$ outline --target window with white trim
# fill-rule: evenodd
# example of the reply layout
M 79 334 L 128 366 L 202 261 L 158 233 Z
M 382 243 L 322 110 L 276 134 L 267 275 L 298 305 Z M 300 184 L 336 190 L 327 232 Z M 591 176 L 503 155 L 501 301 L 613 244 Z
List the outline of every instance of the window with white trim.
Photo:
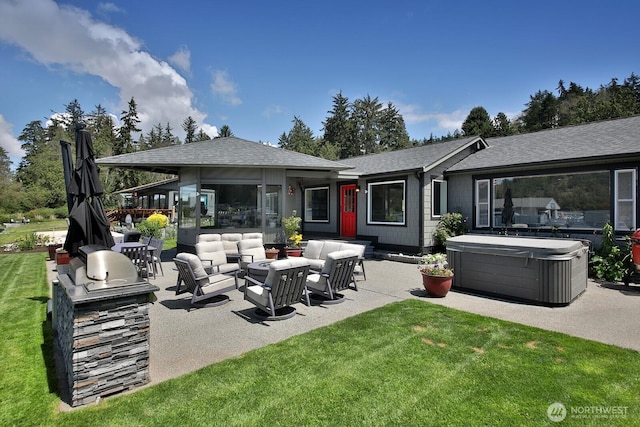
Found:
M 636 229 L 635 213 L 636 199 L 636 173 L 635 169 L 628 169 L 624 170 L 615 170 L 615 230 L 627 231 Z
M 315 188 L 305 188 L 305 216 L 304 218 L 305 222 L 329 222 L 329 187 L 317 187 Z
M 445 214 L 447 211 L 447 182 L 443 180 L 435 180 L 435 179 L 431 181 L 432 195 L 431 200 L 432 216 L 438 218 Z
M 406 182 L 403 180 L 369 183 L 367 192 L 368 200 L 368 209 L 367 220 L 369 224 L 404 225 L 406 220 L 405 213 L 405 190 Z
M 499 175 L 474 181 L 475 206 L 475 228 L 490 227 L 500 228 L 509 227 L 514 224 L 534 230 L 545 229 L 600 230 L 606 223 L 611 223 L 617 231 L 626 232 L 637 228 L 638 196 L 638 171 L 637 168 L 607 169 L 532 175 L 509 176 Z
M 476 227 L 489 227 L 490 225 L 489 205 L 491 188 L 489 179 L 476 180 L 475 198 L 476 200 L 476 213 L 475 217 Z

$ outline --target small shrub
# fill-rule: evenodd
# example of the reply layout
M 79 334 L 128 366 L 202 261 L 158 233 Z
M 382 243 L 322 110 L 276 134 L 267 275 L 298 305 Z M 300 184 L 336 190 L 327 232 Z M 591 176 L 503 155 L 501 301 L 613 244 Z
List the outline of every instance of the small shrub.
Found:
M 151 215 L 145 220 L 149 223 L 154 223 L 155 225 L 156 223 L 159 228 L 164 228 L 168 226 L 169 224 L 169 219 L 166 215 L 159 213 L 155 213 Z
M 154 238 L 160 238 L 162 234 L 162 229 L 157 222 L 151 222 L 147 220 L 143 220 L 136 227 L 139 232 L 144 236 Z
M 466 218 L 463 217 L 461 213 L 446 213 L 439 221 L 433 234 L 437 246 L 446 246 L 446 240 L 451 237 L 464 234 L 467 232 Z
M 67 218 L 68 214 L 68 207 L 66 206 L 60 206 L 62 207 L 55 208 L 53 211 L 53 215 L 58 219 L 62 219 Z
M 591 270 L 597 279 L 602 279 L 615 282 L 622 281 L 624 277 L 629 271 L 631 260 L 630 261 L 631 245 L 630 237 L 626 236 L 624 244 L 620 245 L 616 241 L 615 230 L 608 222 L 603 228 L 603 239 L 602 244 L 590 261 L 591 266 Z
M 158 238 L 162 237 L 162 233 L 163 229 L 169 225 L 169 220 L 167 216 L 159 213 L 154 213 L 144 220 L 140 222 L 137 226 L 138 231 L 144 236 L 154 238 Z
M 40 237 L 37 233 L 33 232 L 16 241 L 18 250 L 23 251 L 27 251 L 32 250 L 39 246 L 46 246 L 49 241 L 49 237 Z

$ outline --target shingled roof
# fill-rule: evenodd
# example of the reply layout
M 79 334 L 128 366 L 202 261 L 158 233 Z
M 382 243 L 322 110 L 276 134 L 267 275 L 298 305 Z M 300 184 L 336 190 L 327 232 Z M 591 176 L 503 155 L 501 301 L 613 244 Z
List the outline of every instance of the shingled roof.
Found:
M 209 167 L 279 168 L 305 170 L 339 171 L 349 169 L 348 165 L 332 161 L 234 137 L 216 138 L 216 139 L 125 154 L 98 159 L 97 163 L 102 166 L 126 168 L 159 172 L 177 174 L 181 168 L 192 167 Z
M 597 122 L 499 138 L 490 138 L 486 140 L 489 147 L 466 158 L 448 169 L 447 173 L 469 172 L 511 167 L 522 168 L 539 167 L 545 164 L 553 165 L 608 161 L 627 158 L 631 156 L 640 156 L 640 115 L 626 118 Z
M 348 174 L 356 174 L 361 176 L 399 172 L 418 171 L 426 171 L 430 169 L 454 155 L 474 144 L 480 144 L 480 147 L 485 147 L 485 142 L 479 137 L 471 137 L 435 143 L 404 149 L 361 156 L 344 159 L 340 160 L 341 163 L 349 165 L 354 168 L 345 172 Z

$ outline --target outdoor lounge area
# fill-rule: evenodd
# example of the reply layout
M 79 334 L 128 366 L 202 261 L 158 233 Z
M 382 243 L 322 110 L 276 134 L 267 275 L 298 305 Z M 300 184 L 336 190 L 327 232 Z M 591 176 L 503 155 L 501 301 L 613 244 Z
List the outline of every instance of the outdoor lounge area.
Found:
M 157 300 L 149 307 L 150 325 L 150 347 L 149 370 L 150 384 L 155 384 L 187 373 L 219 361 L 239 356 L 247 352 L 388 304 L 406 299 L 420 299 L 444 306 L 548 329 L 640 351 L 640 344 L 636 338 L 640 320 L 637 303 L 640 292 L 624 291 L 624 286 L 608 288 L 589 280 L 587 290 L 569 306 L 554 308 L 503 300 L 457 291 L 450 292 L 446 298 L 429 298 L 422 287 L 415 264 L 376 259 L 365 260 L 368 279 L 357 281 L 358 291 L 350 290 L 344 291 L 346 302 L 336 305 L 296 304 L 296 314 L 286 321 L 270 322 L 254 317 L 256 306 L 243 298 L 244 282 L 240 280 L 240 288 L 227 293 L 230 302 L 221 306 L 189 310 L 191 294 L 175 296 L 177 274 L 172 261 L 164 260 L 165 276 L 159 276 L 153 283 L 161 289 L 155 293 Z M 48 274 L 53 279 L 56 274 L 53 261 L 47 261 Z

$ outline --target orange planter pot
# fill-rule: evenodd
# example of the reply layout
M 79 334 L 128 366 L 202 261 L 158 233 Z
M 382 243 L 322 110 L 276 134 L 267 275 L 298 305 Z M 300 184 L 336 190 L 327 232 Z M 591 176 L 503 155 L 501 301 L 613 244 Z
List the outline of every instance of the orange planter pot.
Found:
M 286 253 L 288 257 L 300 257 L 302 253 L 302 249 L 300 248 L 286 248 Z
M 276 259 L 278 258 L 279 250 L 276 249 L 276 250 L 265 251 L 265 256 L 266 254 L 267 259 Z
M 437 276 L 427 275 L 423 274 L 423 285 L 428 294 L 434 297 L 444 297 L 448 293 L 452 286 L 453 276 Z

